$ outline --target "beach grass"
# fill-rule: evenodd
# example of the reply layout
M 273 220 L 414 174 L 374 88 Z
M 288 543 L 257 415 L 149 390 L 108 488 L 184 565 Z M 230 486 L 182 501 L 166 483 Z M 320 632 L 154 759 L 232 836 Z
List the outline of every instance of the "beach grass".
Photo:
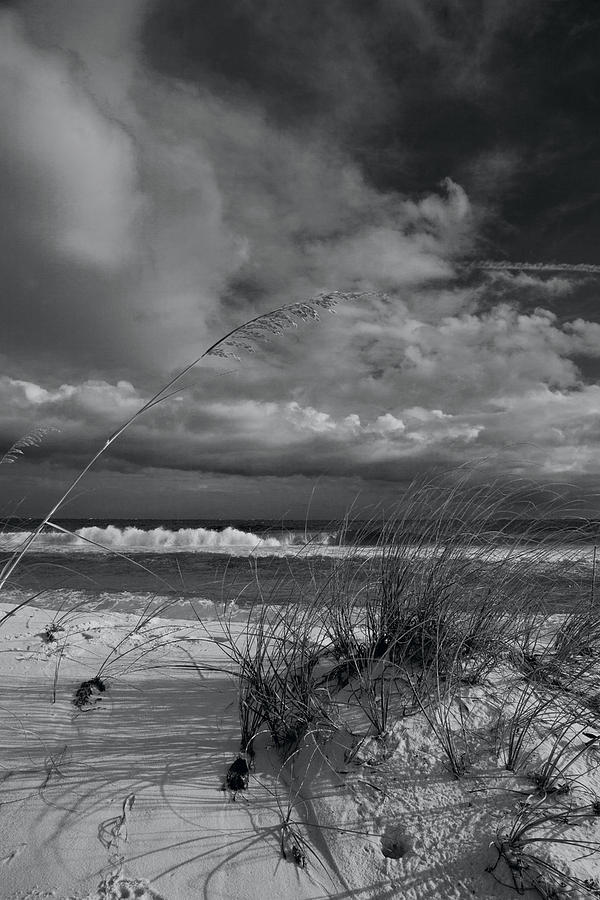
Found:
M 539 522 L 513 539 L 508 528 L 498 532 L 508 496 L 483 489 L 468 493 L 463 509 L 457 502 L 458 490 L 428 486 L 415 488 L 414 504 L 422 513 L 417 521 L 410 513 L 390 518 L 379 528 L 380 542 L 366 558 L 358 544 L 334 560 L 327 584 L 301 603 L 250 611 L 243 643 L 228 632 L 239 675 L 241 747 L 248 748 L 264 725 L 284 764 L 293 757 L 296 768 L 306 735 L 324 734 L 329 741 L 351 734 L 352 748 L 345 758 L 352 764 L 380 765 L 394 756 L 397 723 L 422 720 L 442 752 L 447 772 L 456 780 L 481 777 L 482 763 L 492 751 L 499 765 L 512 772 L 536 811 L 533 820 L 518 814 L 507 836 L 493 840 L 517 890 L 532 888 L 551 898 L 553 890 L 576 888 L 582 896 L 597 896 L 597 883 L 532 854 L 531 845 L 578 847 L 592 855 L 600 850 L 598 836 L 581 835 L 577 828 L 595 818 L 593 802 L 581 805 L 579 800 L 598 776 L 600 759 L 596 754 L 598 714 L 586 705 L 586 692 L 597 687 L 596 644 L 599 618 L 588 573 L 578 554 L 555 561 L 552 541 L 539 536 Z M 573 589 L 558 611 L 553 581 L 559 577 Z M 478 703 L 494 710 L 485 727 L 473 711 Z M 570 837 L 554 837 L 551 827 L 560 819 Z M 379 750 L 365 756 L 365 742 L 374 741 Z M 423 516 L 425 492 L 429 508 Z
M 392 802 L 394 768 L 403 765 L 402 750 L 420 739 L 426 777 L 449 780 L 460 790 L 504 790 L 502 779 L 510 779 L 511 791 L 525 798 L 508 807 L 508 824 L 486 835 L 498 852 L 494 865 L 482 857 L 480 871 L 503 878 L 519 893 L 532 889 L 545 898 L 600 896 L 598 788 L 600 728 L 600 615 L 596 585 L 596 550 L 583 527 L 559 534 L 554 524 L 561 514 L 560 492 L 537 489 L 533 508 L 531 484 L 521 480 L 491 482 L 476 471 L 464 468 L 416 481 L 404 491 L 401 502 L 358 526 L 348 517 L 339 525 L 340 545 L 330 558 L 328 575 L 296 585 L 291 569 L 282 575 L 280 602 L 277 588 L 248 608 L 244 623 L 225 612 L 208 625 L 198 614 L 196 624 L 215 653 L 209 664 L 192 657 L 188 648 L 172 661 L 187 639 L 184 626 L 156 620 L 169 614 L 171 602 L 148 605 L 94 663 L 94 671 L 71 690 L 72 702 L 80 713 L 121 680 L 146 670 L 191 671 L 201 678 L 216 671 L 235 682 L 239 731 L 234 760 L 222 758 L 223 773 L 244 771 L 232 795 L 250 793 L 256 784 L 277 801 L 279 845 L 282 856 L 301 870 L 331 865 L 323 846 L 316 850 L 311 834 L 373 835 L 365 821 L 325 822 L 311 792 L 311 782 L 340 776 L 374 785 L 381 806 Z M 96 461 L 142 414 L 172 396 L 182 378 L 204 358 L 251 350 L 255 341 L 311 318 L 349 295 L 329 294 L 273 311 L 232 330 L 176 375 L 109 437 L 32 533 L 9 555 L 0 572 L 0 595 L 45 527 L 65 530 L 51 520 Z M 41 643 L 56 649 L 52 698 L 54 702 L 74 608 L 56 611 L 41 634 Z M 387 829 L 382 857 L 396 859 L 389 847 L 406 847 L 402 829 Z M 6 624 L 31 601 L 31 597 L 4 611 L 0 625 Z M 12 463 L 32 443 L 26 438 L 3 458 Z M 581 544 L 586 536 L 590 558 L 582 557 Z M 278 759 L 265 775 L 265 759 Z
M 361 534 L 329 557 L 327 575 L 286 586 L 286 568 L 281 582 L 250 607 L 231 606 L 210 623 L 199 617 L 194 624 L 221 657 L 220 671 L 236 684 L 239 739 L 222 759 L 223 775 L 240 759 L 248 772 L 238 790 L 247 804 L 259 787 L 277 802 L 279 853 L 303 872 L 329 869 L 326 847 L 333 837 L 374 839 L 376 825 L 366 819 L 331 824 L 320 804 L 310 801 L 312 785 L 328 777 L 373 784 L 386 805 L 393 803 L 393 772 L 402 766 L 402 744 L 418 734 L 431 762 L 428 778 L 448 778 L 466 791 L 508 790 L 526 799 L 505 804 L 505 824 L 499 830 L 490 826 L 488 843 L 496 848 L 497 861 L 482 853 L 481 872 L 520 891 L 535 890 L 543 897 L 597 895 L 595 854 L 600 852 L 597 778 L 600 770 L 597 644 L 599 628 L 593 572 L 581 560 L 581 542 L 555 559 L 551 541 L 539 537 L 539 523 L 515 538 L 502 523 L 507 497 L 498 493 L 497 503 L 477 506 L 485 492 L 477 485 L 478 502 L 461 482 L 466 510 L 460 510 L 456 486 L 415 484 L 415 506 L 363 526 L 364 534 L 379 533 L 379 540 L 365 548 Z M 124 679 L 148 670 L 191 671 L 201 679 L 220 667 L 181 655 L 174 663 L 172 654 L 185 646 L 187 626 L 162 620 L 171 607 L 150 602 L 98 660 L 92 675 L 71 688 L 77 710 L 94 709 L 94 702 Z M 52 615 L 39 638 L 50 649 L 68 649 L 69 609 Z M 382 838 L 382 858 L 391 860 L 389 846 L 408 846 L 403 832 L 387 830 Z M 558 608 L 554 581 L 571 590 Z M 61 655 L 56 654 L 55 697 Z

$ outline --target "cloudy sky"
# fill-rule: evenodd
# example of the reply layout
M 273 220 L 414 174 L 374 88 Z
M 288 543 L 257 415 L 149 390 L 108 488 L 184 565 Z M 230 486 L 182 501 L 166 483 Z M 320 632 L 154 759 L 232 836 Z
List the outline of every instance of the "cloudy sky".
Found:
M 0 213 L 3 222 L 2 321 L 0 329 L 0 453 L 37 426 L 51 430 L 14 463 L 0 466 L 2 513 L 42 514 L 102 441 L 176 372 L 228 329 L 272 308 L 333 290 L 369 293 L 316 324 L 292 330 L 241 360 L 209 361 L 186 378 L 183 392 L 150 412 L 98 463 L 64 511 L 69 515 L 234 517 L 301 516 L 325 516 L 340 514 L 357 496 L 362 504 L 397 498 L 412 476 L 469 464 L 491 479 L 525 475 L 542 483 L 567 482 L 590 498 L 600 485 L 600 276 L 591 270 L 483 269 L 472 264 L 481 259 L 597 265 L 600 230 L 599 72 L 600 10 L 594 0 L 187 0 L 28 0 L 0 3 Z

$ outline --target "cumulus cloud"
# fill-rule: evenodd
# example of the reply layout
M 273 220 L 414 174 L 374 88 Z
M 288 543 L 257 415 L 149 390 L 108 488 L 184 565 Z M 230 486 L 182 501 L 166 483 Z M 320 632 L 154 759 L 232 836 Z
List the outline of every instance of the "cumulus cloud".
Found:
M 241 381 L 233 375 L 218 380 L 217 398 L 192 382 L 191 391 L 154 410 L 112 453 L 113 462 L 221 472 L 267 474 L 275 469 L 280 475 L 348 473 L 403 480 L 407 463 L 422 464 L 433 454 L 449 464 L 493 455 L 495 467 L 514 466 L 514 448 L 519 444 L 521 457 L 547 474 L 566 464 L 566 446 L 593 447 L 598 439 L 598 386 L 584 384 L 573 358 L 588 354 L 600 355 L 600 325 L 579 320 L 561 324 L 553 313 L 539 308 L 528 316 L 507 305 L 474 313 L 445 316 L 438 323 L 422 322 L 401 303 L 381 322 L 350 319 L 347 340 L 356 344 L 355 355 L 345 354 L 355 378 L 328 384 L 326 409 L 322 406 L 323 384 L 296 386 L 298 399 L 289 400 L 293 370 L 277 385 L 271 384 L 271 400 L 262 399 L 267 386 L 261 378 L 273 372 L 262 364 Z M 78 431 L 97 437 L 128 417 L 143 403 L 143 394 L 129 382 L 95 380 L 46 386 L 26 380 L 3 377 L 0 382 L 7 445 L 39 417 L 60 427 L 69 442 Z M 594 455 L 578 453 L 580 473 L 589 473 L 594 464 Z M 362 377 L 377 364 L 377 377 Z
M 133 436 L 113 451 L 114 459 L 146 465 L 151 458 L 154 464 L 172 468 L 200 467 L 210 471 L 226 471 L 241 473 L 249 466 L 267 475 L 276 458 L 280 474 L 326 474 L 333 468 L 356 466 L 357 473 L 374 462 L 400 462 L 431 448 L 471 443 L 476 440 L 483 426 L 439 410 L 414 407 L 366 420 L 354 412 L 341 418 L 311 406 L 302 406 L 297 402 L 242 400 L 226 402 L 202 401 L 191 406 L 175 401 L 163 407 L 158 415 L 136 426 Z M 23 431 L 34 416 L 46 423 L 60 423 L 65 452 L 75 434 L 85 426 L 90 440 L 124 421 L 142 405 L 143 400 L 130 383 L 122 381 L 114 385 L 101 381 L 91 381 L 76 385 L 64 384 L 50 390 L 34 383 L 2 377 L 0 381 L 0 398 L 12 414 L 0 417 L 0 429 L 7 434 L 6 443 L 13 437 L 17 426 Z M 52 448 L 53 453 L 60 449 L 56 440 Z
M 489 457 L 498 471 L 529 460 L 545 478 L 568 471 L 588 476 L 595 470 L 594 367 L 599 368 L 600 328 L 591 298 L 592 272 L 496 269 L 482 274 L 461 264 L 488 251 L 490 234 L 513 235 L 502 223 L 503 198 L 516 192 L 529 163 L 515 135 L 501 85 L 513 83 L 509 65 L 501 78 L 491 65 L 511 28 L 532 20 L 533 1 L 519 10 L 494 3 L 471 22 L 456 6 L 443 21 L 434 4 L 377 5 L 368 30 L 361 4 L 269 4 L 253 17 L 250 3 L 196 5 L 186 0 L 153 1 L 23 0 L 16 11 L 0 14 L 0 44 L 5 90 L 1 93 L 4 213 L 10 224 L 2 275 L 8 298 L 0 339 L 0 436 L 7 445 L 40 419 L 61 428 L 61 437 L 37 451 L 59 470 L 65 453 L 73 466 L 174 373 L 226 330 L 270 308 L 326 290 L 363 290 L 370 293 L 315 329 L 286 333 L 229 372 L 194 371 L 186 381 L 190 389 L 141 420 L 101 464 L 106 472 L 223 473 L 235 478 L 322 478 L 377 479 L 401 484 L 410 470 Z M 494 103 L 501 104 L 507 128 L 501 147 L 488 119 Z M 227 60 L 214 53 L 223 34 L 229 37 Z
M 313 132 L 282 131 L 254 104 L 155 76 L 140 57 L 137 33 L 145 15 L 144 3 L 109 5 L 103 13 L 93 4 L 85 4 L 88 13 L 74 14 L 67 4 L 54 0 L 52 4 L 25 3 L 22 16 L 5 12 L 2 21 L 7 66 L 15 84 L 5 97 L 3 138 L 10 161 L 10 204 L 19 211 L 12 258 L 5 262 L 5 282 L 20 301 L 12 306 L 2 348 L 8 355 L 35 354 L 39 376 L 49 363 L 66 366 L 70 378 L 87 358 L 98 376 L 147 377 L 156 365 L 164 372 L 195 354 L 205 341 L 258 310 L 326 290 L 362 286 L 393 290 L 452 275 L 452 254 L 471 243 L 475 218 L 463 189 L 450 179 L 418 200 L 376 190 L 342 149 Z M 28 330 L 32 314 L 40 318 L 40 328 Z
M 499 453 L 513 454 L 517 447 L 523 459 L 529 461 L 530 465 L 539 466 L 544 475 L 557 475 L 564 473 L 581 475 L 598 473 L 596 446 L 600 436 L 600 385 L 588 383 L 570 391 L 562 390 L 552 390 L 545 385 L 532 388 L 519 395 L 498 396 L 491 404 L 496 413 L 488 418 L 487 431 L 490 444 L 496 447 Z
M 574 357 L 581 353 L 598 357 L 598 324 L 588 322 L 585 326 L 577 322 L 561 324 L 551 311 L 540 308 L 529 314 L 522 313 L 512 305 L 502 303 L 488 310 L 442 317 L 437 323 L 425 322 L 405 307 L 400 307 L 385 321 L 367 321 L 356 325 L 356 345 L 364 365 L 380 372 L 379 380 L 406 392 L 418 402 L 429 401 L 436 397 L 452 410 L 464 408 L 465 402 L 479 407 L 486 399 L 508 391 L 519 393 L 532 385 L 543 384 L 557 388 L 576 387 L 581 376 Z
M 24 407 L 55 407 L 67 404 L 77 404 L 90 410 L 118 415 L 124 411 L 133 411 L 143 402 L 132 385 L 126 381 L 119 381 L 115 386 L 100 380 L 89 380 L 79 385 L 63 384 L 54 389 L 49 389 L 32 382 L 0 376 L 0 396 L 5 404 L 17 404 Z
M 90 380 L 77 384 L 64 383 L 54 387 L 44 387 L 34 382 L 0 375 L 0 446 L 4 451 L 13 443 L 33 428 L 50 426 L 54 432 L 52 441 L 44 443 L 39 452 L 42 457 L 48 453 L 57 459 L 77 459 L 83 465 L 86 457 L 98 441 L 107 436 L 141 407 L 144 401 L 129 382 L 121 381 L 113 385 L 101 380 Z

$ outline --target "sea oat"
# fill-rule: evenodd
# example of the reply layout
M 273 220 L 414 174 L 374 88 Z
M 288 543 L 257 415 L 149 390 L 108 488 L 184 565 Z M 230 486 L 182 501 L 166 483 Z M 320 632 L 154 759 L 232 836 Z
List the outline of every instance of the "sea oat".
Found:
M 31 447 L 38 447 L 46 436 L 52 432 L 59 432 L 58 428 L 48 425 L 41 425 L 36 427 L 15 442 L 4 454 L 0 459 L 0 465 L 14 463 L 24 454 L 25 450 Z

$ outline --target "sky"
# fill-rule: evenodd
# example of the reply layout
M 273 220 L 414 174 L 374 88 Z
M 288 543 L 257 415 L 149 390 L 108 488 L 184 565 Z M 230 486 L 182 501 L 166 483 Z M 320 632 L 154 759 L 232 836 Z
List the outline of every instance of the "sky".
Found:
M 206 359 L 185 377 L 181 391 L 145 414 L 101 458 L 63 507 L 63 516 L 225 518 L 335 517 L 350 507 L 395 503 L 412 479 L 472 468 L 479 480 L 529 479 L 540 486 L 562 484 L 600 515 L 600 269 L 599 72 L 600 11 L 596 0 L 232 0 L 25 0 L 0 3 L 0 212 L 3 235 L 0 346 L 0 455 L 28 434 L 33 438 L 0 466 L 0 508 L 4 515 L 43 515 L 109 435 L 172 377 L 230 329 L 272 309 L 334 291 L 353 294 L 315 322 L 291 329 L 235 359 Z M 530 268 L 485 268 L 481 260 L 538 263 Z

